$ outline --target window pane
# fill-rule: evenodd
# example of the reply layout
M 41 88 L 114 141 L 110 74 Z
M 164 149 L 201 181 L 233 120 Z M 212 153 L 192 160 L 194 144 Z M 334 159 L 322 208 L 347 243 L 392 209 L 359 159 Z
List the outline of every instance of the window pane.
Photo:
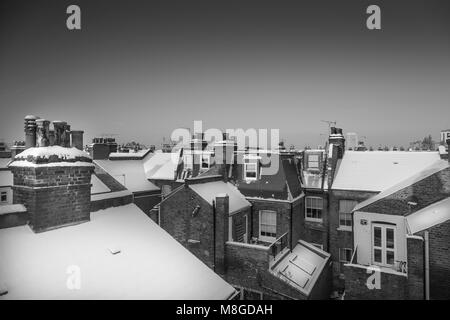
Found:
M 390 249 L 393 249 L 394 247 L 394 230 L 390 228 L 387 228 L 386 231 L 386 247 Z
M 382 261 L 382 251 L 379 249 L 374 249 L 374 261 L 378 263 L 381 263 Z
M 347 249 L 346 252 L 346 261 L 350 262 L 351 261 L 352 251 L 351 249 Z
M 261 236 L 272 237 L 276 237 L 276 212 L 274 211 L 262 210 L 260 216 L 261 221 L 260 222 L 260 228 L 261 228 L 260 232 Z
M 394 251 L 388 251 L 390 250 L 386 251 L 386 263 L 390 265 L 394 265 Z
M 374 227 L 374 246 L 379 247 L 381 247 L 381 228 L 379 227 Z

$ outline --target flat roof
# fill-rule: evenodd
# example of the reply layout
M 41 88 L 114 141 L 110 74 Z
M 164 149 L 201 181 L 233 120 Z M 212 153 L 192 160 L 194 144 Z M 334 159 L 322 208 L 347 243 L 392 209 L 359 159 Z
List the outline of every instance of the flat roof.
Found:
M 0 297 L 1 299 L 228 299 L 236 290 L 209 268 L 144 214 L 134 203 L 125 206 L 106 209 L 91 213 L 91 221 L 77 225 L 35 234 L 28 226 L 0 229 L 0 282 L 6 286 L 8 293 Z M 69 289 L 67 284 L 75 269 L 80 278 L 79 289 Z M 114 254 L 110 252 L 121 252 Z
M 342 159 L 338 161 L 332 189 L 338 190 L 372 191 L 379 192 L 384 190 L 423 170 L 441 158 L 438 152 L 414 152 L 392 151 L 346 151 Z

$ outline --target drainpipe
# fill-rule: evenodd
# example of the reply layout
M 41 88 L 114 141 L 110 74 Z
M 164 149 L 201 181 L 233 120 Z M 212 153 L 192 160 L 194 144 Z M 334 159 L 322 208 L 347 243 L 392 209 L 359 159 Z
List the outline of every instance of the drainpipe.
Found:
M 289 234 L 290 250 L 292 253 L 292 251 L 294 247 L 292 240 L 293 242 L 293 204 L 291 201 L 290 206 L 290 227 Z
M 216 269 L 216 209 L 215 200 L 212 201 L 213 217 L 213 270 L 215 273 Z
M 425 298 L 426 300 L 430 300 L 430 286 L 429 281 L 430 283 L 429 272 L 429 232 L 425 230 L 424 234 L 425 254 Z

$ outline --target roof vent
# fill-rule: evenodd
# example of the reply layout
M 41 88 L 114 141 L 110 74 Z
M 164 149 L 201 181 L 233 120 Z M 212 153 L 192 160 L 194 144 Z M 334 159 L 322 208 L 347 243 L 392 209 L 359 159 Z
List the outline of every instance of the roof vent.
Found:
M 115 247 L 109 247 L 108 249 L 111 254 L 114 255 L 115 255 L 121 252 L 121 250 L 119 248 Z

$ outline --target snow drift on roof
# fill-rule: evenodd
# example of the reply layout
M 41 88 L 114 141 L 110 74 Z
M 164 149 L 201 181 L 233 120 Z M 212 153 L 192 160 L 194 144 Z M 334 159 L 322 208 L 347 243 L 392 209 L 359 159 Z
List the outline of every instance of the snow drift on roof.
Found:
M 202 183 L 189 185 L 190 188 L 199 195 L 206 201 L 211 204 L 216 197 L 221 194 L 228 194 L 229 198 L 229 212 L 232 213 L 236 212 L 250 206 L 251 205 L 239 191 L 237 188 L 230 183 L 226 183 L 222 181 L 213 181 L 215 182 Z
M 413 152 L 391 151 L 346 151 L 336 171 L 335 178 L 332 187 L 335 190 L 353 190 L 374 191 L 378 192 L 396 184 L 414 174 L 424 169 L 440 159 L 438 152 Z
M 36 234 L 27 226 L 22 226 L 0 230 L 0 283 L 4 282 L 8 288 L 9 293 L 0 297 L 1 299 L 184 299 L 227 299 L 236 291 L 228 284 L 150 219 L 138 208 L 133 204 L 112 208 L 92 213 L 90 222 Z M 69 290 L 67 286 L 71 273 L 80 271 L 80 290 Z M 119 249 L 120 253 L 114 255 L 110 253 L 111 248 Z
M 143 165 L 141 160 L 94 160 L 95 163 L 108 173 L 120 183 L 130 190 L 134 192 L 149 191 L 155 191 L 160 189 L 149 181 L 147 179 L 145 174 Z
M 148 155 L 143 161 L 144 169 L 147 179 L 162 180 L 174 180 L 176 175 L 177 168 L 180 160 L 179 152 L 171 153 L 167 153 L 158 152 Z
M 440 201 L 418 211 L 406 217 L 409 228 L 410 233 L 413 234 L 430 228 L 434 226 L 450 220 L 450 197 Z

